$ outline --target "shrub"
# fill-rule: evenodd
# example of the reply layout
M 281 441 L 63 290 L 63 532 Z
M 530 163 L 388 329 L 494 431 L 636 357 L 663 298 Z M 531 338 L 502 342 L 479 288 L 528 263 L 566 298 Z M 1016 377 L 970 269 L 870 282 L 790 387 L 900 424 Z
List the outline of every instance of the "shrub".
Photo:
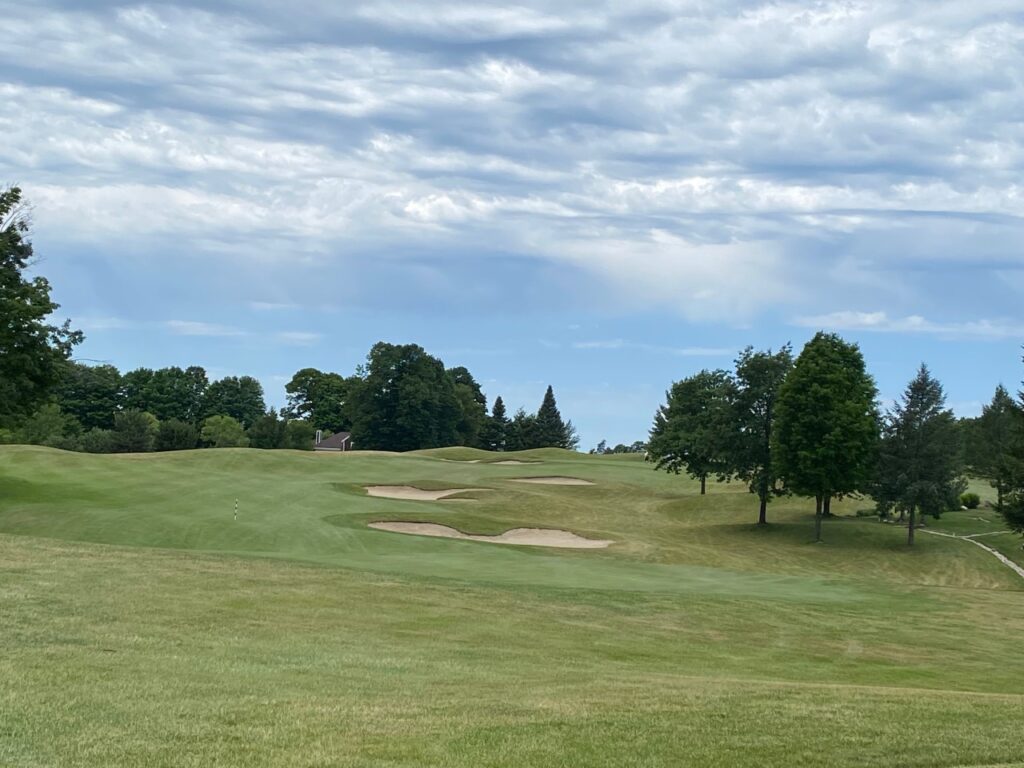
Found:
M 133 409 L 129 409 L 115 414 L 114 419 L 114 429 L 112 435 L 112 451 L 117 452 L 135 453 L 153 451 L 159 425 L 155 416 L 147 412 Z
M 224 415 L 216 415 L 208 418 L 204 421 L 201 433 L 201 438 L 204 444 L 217 448 L 240 447 L 248 447 L 249 440 L 241 423 L 232 417 Z
M 82 435 L 81 442 L 82 450 L 88 453 L 95 453 L 100 454 L 113 452 L 114 439 L 112 430 L 103 429 L 98 427 L 89 430 Z
M 199 434 L 196 428 L 192 424 L 173 418 L 160 423 L 156 439 L 156 451 L 163 451 L 186 450 L 197 448 L 199 440 Z
M 981 502 L 980 496 L 976 493 L 970 492 L 961 494 L 960 498 L 961 504 L 968 509 L 977 509 Z

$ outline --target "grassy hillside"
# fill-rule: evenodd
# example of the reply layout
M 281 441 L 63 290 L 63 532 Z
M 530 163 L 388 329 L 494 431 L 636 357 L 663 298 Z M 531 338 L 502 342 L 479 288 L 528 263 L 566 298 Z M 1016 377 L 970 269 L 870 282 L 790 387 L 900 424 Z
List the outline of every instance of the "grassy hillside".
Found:
M 905 529 L 852 516 L 866 502 L 844 501 L 825 527 L 826 544 L 811 545 L 812 509 L 800 499 L 773 503 L 765 531 L 754 526 L 756 503 L 739 485 L 716 485 L 703 499 L 689 480 L 654 472 L 640 460 L 542 451 L 512 456 L 457 449 L 409 454 L 320 454 L 232 450 L 122 456 L 89 456 L 28 447 L 2 447 L 0 473 L 0 765 L 34 766 L 187 765 L 519 766 L 580 765 L 989 765 L 1022 760 L 1019 723 L 1024 713 L 1024 581 L 977 547 L 952 539 L 923 536 L 912 553 L 904 548 Z M 558 550 L 417 537 L 371 530 L 365 523 L 378 520 L 439 522 L 472 533 L 497 533 L 513 527 L 554 527 L 617 542 L 607 550 Z M 367 497 L 362 487 L 375 484 L 490 489 L 467 498 L 424 503 Z M 515 478 L 555 475 L 589 479 L 594 486 L 541 486 L 509 482 Z M 962 513 L 939 522 L 957 530 L 983 524 Z M 501 467 L 490 462 L 510 458 L 537 463 Z

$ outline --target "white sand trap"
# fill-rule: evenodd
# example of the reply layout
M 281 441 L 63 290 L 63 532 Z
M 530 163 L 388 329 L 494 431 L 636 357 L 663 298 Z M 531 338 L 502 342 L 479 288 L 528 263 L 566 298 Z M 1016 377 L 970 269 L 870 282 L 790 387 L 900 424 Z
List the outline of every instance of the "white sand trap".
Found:
M 374 529 L 407 534 L 514 545 L 539 546 L 562 548 L 591 549 L 608 547 L 613 541 L 589 539 L 565 530 L 530 528 L 515 528 L 496 536 L 466 534 L 448 526 L 430 523 L 394 522 L 373 522 L 368 525 Z
M 578 478 L 555 476 L 551 477 L 518 478 L 510 480 L 514 482 L 547 485 L 576 486 L 591 486 L 595 484 L 590 481 Z
M 542 462 L 530 462 L 515 460 L 505 460 L 503 461 L 491 462 L 491 465 L 496 466 L 517 466 L 538 464 Z
M 441 490 L 426 490 L 408 486 L 365 486 L 368 496 L 405 500 L 436 501 L 468 491 L 482 491 L 490 489 L 468 488 L 460 488 Z

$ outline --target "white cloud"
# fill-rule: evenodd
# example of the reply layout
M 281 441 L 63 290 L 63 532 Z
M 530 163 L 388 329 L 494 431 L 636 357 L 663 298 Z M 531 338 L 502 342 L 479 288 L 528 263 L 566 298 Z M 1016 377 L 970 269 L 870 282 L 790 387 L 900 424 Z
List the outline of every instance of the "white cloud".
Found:
M 176 320 L 169 320 L 164 323 L 165 327 L 176 335 L 210 337 L 237 337 L 247 335 L 244 331 L 232 327 L 198 321 Z
M 323 337 L 322 333 L 295 331 L 286 331 L 274 333 L 274 339 L 286 345 L 303 346 L 310 346 L 320 341 Z
M 856 331 L 866 331 L 888 333 L 929 334 L 955 338 L 978 338 L 987 339 L 1024 338 L 1024 323 L 1007 320 L 981 320 L 961 322 L 936 322 L 917 315 L 891 317 L 884 311 L 869 312 L 849 311 L 839 311 L 828 314 L 796 318 L 795 324 L 804 327 Z

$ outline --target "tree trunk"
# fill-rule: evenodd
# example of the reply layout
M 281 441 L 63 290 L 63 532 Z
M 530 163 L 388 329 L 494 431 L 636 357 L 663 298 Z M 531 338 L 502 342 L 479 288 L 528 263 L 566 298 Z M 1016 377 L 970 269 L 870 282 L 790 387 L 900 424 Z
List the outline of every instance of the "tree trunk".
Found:
M 700 492 L 701 496 L 706 495 L 706 475 L 702 475 L 700 478 Z
M 831 495 L 824 496 L 823 505 L 823 517 L 831 517 Z
M 1002 514 L 1003 508 L 1003 485 L 1001 480 L 996 480 L 997 500 L 997 511 Z
M 908 538 L 908 546 L 913 546 L 914 542 L 916 507 L 911 507 L 909 515 Z
M 820 505 L 817 505 L 815 516 L 815 543 L 822 543 L 822 538 L 821 534 L 822 526 L 822 511 Z
M 759 514 L 758 525 L 766 525 L 767 523 L 766 517 L 767 505 L 767 497 L 764 495 L 760 495 L 760 501 Z

